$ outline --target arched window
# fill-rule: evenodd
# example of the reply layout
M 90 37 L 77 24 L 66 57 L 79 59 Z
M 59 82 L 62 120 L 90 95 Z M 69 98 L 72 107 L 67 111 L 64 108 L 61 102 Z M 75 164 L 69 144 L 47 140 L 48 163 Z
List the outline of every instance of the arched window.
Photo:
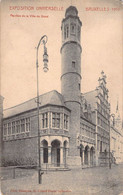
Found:
M 68 38 L 69 34 L 69 27 L 70 26 L 66 25 L 64 31 L 64 39 Z
M 72 22 L 71 27 L 71 34 L 75 34 L 76 30 L 76 24 L 73 24 Z

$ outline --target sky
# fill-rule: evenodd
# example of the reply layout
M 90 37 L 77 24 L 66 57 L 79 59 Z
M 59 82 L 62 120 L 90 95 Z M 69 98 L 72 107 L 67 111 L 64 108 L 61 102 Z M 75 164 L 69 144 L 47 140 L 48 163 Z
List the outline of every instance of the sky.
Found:
M 14 106 L 35 97 L 37 93 L 36 82 L 36 48 L 40 39 L 44 35 L 48 36 L 47 48 L 49 57 L 49 71 L 46 73 L 43 72 L 43 63 L 42 59 L 43 51 L 43 46 L 40 44 L 39 53 L 39 95 L 54 89 L 61 92 L 61 83 L 60 79 L 61 73 L 61 56 L 60 52 L 61 44 L 61 22 L 65 15 L 65 10 L 71 5 L 76 6 L 80 20 L 82 21 L 81 38 L 82 53 L 81 66 L 82 74 L 81 89 L 82 93 L 94 90 L 98 85 L 98 79 L 102 70 L 103 70 L 107 77 L 107 87 L 109 90 L 109 100 L 111 104 L 111 112 L 114 113 L 116 109 L 117 99 L 119 102 L 120 115 L 123 116 L 123 90 L 122 83 L 123 85 L 122 48 L 122 37 L 123 33 L 122 22 L 122 8 L 121 1 L 117 0 L 82 0 L 53 0 L 55 1 L 47 0 L 6 0 L 1 2 L 1 94 L 4 98 L 4 109 L 10 107 Z M 17 10 L 17 6 L 30 6 L 34 8 L 34 10 Z M 55 7 L 60 10 L 40 10 L 39 7 Z M 96 7 L 98 7 L 98 11 L 91 11 Z M 22 17 L 17 17 L 18 15 Z

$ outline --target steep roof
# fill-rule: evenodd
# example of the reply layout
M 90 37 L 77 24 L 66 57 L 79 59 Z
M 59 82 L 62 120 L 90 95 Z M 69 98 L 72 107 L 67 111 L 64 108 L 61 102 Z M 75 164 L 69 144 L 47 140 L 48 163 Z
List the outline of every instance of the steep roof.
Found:
M 93 91 L 90 91 L 86 93 L 83 94 L 83 95 L 87 101 L 91 106 L 92 111 L 94 111 L 96 107 L 95 108 L 96 104 L 95 105 L 96 101 L 96 97 L 97 93 L 96 90 L 91 90 Z
M 36 108 L 37 106 L 36 101 L 36 97 L 34 98 L 29 100 L 25 102 L 10 108 L 4 110 L 3 113 L 3 117 L 6 118 L 17 114 L 31 110 Z M 48 104 L 53 105 L 64 106 L 66 107 L 64 103 L 64 99 L 62 95 L 55 90 L 48 92 L 39 96 L 39 102 L 42 104 L 39 106 L 43 106 Z

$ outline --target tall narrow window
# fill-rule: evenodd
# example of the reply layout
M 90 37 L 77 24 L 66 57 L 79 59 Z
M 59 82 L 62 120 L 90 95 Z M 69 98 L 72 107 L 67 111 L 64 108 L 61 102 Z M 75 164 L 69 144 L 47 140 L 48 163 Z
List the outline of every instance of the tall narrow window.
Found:
M 87 103 L 85 101 L 85 105 L 84 106 L 86 111 L 87 107 Z
M 67 29 L 66 33 L 67 39 L 69 35 L 69 27 L 67 25 Z
M 3 135 L 6 136 L 7 134 L 7 124 L 4 124 L 3 127 Z
M 52 127 L 59 128 L 60 128 L 60 113 L 52 113 Z
M 8 123 L 8 135 L 11 135 L 11 123 Z
M 8 135 L 11 135 L 11 123 L 8 123 Z
M 43 143 L 43 161 L 44 163 L 48 163 L 48 144 L 46 140 L 44 140 Z
M 48 126 L 48 113 L 43 113 L 42 116 L 42 128 L 47 128 Z
M 44 163 L 48 163 L 48 148 L 43 148 L 43 159 Z
M 66 30 L 65 28 L 64 35 L 64 39 L 66 39 Z
M 78 85 L 79 91 L 80 89 L 80 82 Z
M 100 141 L 98 139 L 97 144 L 97 150 L 99 150 L 100 145 Z
M 102 152 L 102 141 L 100 141 L 100 152 Z
M 78 32 L 77 33 L 78 39 L 80 42 L 80 26 L 78 26 Z
M 21 119 L 21 132 L 25 132 L 25 119 Z
M 69 26 L 67 24 L 64 29 L 64 39 L 68 38 L 69 34 Z
M 72 61 L 72 67 L 75 68 L 75 61 Z
M 71 24 L 71 34 L 75 34 L 76 25 L 75 24 Z
M 64 114 L 64 129 L 68 129 L 68 115 Z
M 15 122 L 16 121 L 12 122 L 12 134 L 15 134 Z
M 30 131 L 30 118 L 26 118 L 26 131 Z
M 20 120 L 16 121 L 16 132 L 19 133 L 20 133 Z

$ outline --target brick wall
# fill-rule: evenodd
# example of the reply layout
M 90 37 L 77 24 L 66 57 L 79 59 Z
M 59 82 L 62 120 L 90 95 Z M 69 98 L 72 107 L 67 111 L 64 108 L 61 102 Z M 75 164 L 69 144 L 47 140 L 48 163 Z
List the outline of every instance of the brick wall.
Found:
M 36 164 L 37 162 L 37 146 L 38 146 L 37 142 L 37 138 L 35 136 L 34 138 L 30 138 L 18 140 L 8 141 L 3 142 L 3 162 L 7 163 L 7 165 L 28 164 Z
M 3 157 L 2 158 L 2 162 L 6 165 L 15 165 L 32 164 L 36 164 L 37 162 L 38 156 L 38 149 L 37 134 L 38 136 L 37 127 L 37 114 L 36 109 L 35 111 L 31 111 L 29 112 L 23 113 L 17 116 L 13 116 L 10 118 L 6 119 L 5 118 L 3 122 L 11 122 L 15 120 L 16 121 L 23 118 L 30 117 L 30 131 L 28 132 L 29 136 L 27 138 L 23 138 L 22 139 L 21 134 L 17 136 L 19 137 L 15 139 L 6 140 L 8 141 L 3 141 L 2 149 L 2 153 Z

